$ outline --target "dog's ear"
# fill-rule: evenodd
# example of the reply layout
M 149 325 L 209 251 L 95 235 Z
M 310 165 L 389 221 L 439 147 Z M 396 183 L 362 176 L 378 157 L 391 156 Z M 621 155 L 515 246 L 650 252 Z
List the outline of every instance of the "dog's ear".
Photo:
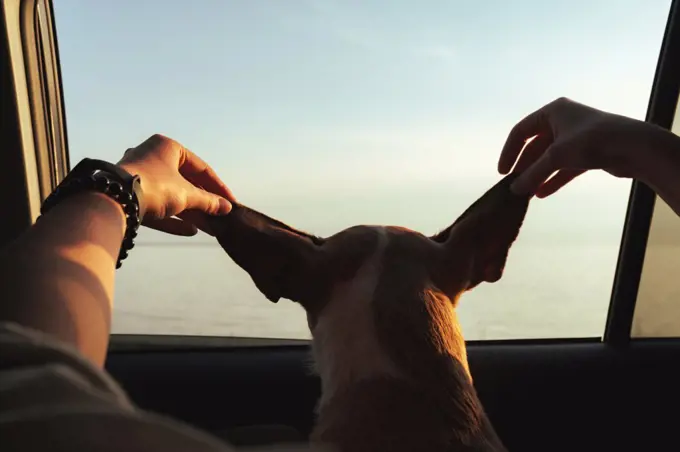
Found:
M 468 208 L 452 225 L 432 238 L 435 242 L 442 243 L 444 250 L 444 263 L 441 272 L 443 278 L 452 278 L 454 271 L 462 280 L 455 282 L 464 290 L 470 289 L 482 282 L 496 282 L 501 278 L 510 248 L 517 237 L 528 208 L 530 196 L 518 196 L 511 192 L 510 185 L 517 175 L 512 174 L 505 177 Z
M 233 203 L 232 211 L 226 216 L 210 217 L 210 227 L 221 246 L 235 262 L 249 274 L 260 291 L 272 302 L 277 302 L 281 297 L 299 302 L 305 306 L 305 302 L 315 296 L 313 292 L 318 287 L 319 279 L 317 274 L 322 254 L 323 239 L 299 231 L 242 205 Z

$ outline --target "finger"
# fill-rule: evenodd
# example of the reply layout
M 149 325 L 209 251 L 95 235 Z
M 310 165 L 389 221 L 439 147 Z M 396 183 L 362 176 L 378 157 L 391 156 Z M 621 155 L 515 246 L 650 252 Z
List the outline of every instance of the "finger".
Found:
M 144 220 L 143 225 L 152 229 L 178 236 L 194 236 L 198 232 L 197 227 L 190 223 L 177 218 L 169 217 L 170 218 L 158 219 L 150 219 Z
M 215 236 L 211 229 L 209 225 L 208 217 L 203 213 L 199 211 L 187 210 L 177 215 L 177 216 L 186 222 L 192 224 L 205 233 L 211 236 Z
M 575 169 L 574 170 L 569 169 L 558 171 L 555 175 L 545 182 L 536 192 L 536 196 L 540 198 L 544 198 L 553 194 L 565 185 L 577 177 L 585 172 L 585 170 Z
M 515 172 L 523 172 L 539 159 L 540 157 L 552 143 L 553 137 L 547 134 L 541 134 L 526 144 L 515 166 L 512 171 Z
M 187 203 L 184 210 L 195 210 L 210 215 L 226 215 L 232 210 L 232 204 L 226 198 L 209 192 L 188 183 L 187 184 Z
M 184 158 L 180 165 L 179 170 L 180 174 L 197 187 L 201 187 L 207 191 L 225 198 L 230 201 L 236 202 L 236 200 L 232 192 L 218 176 L 210 166 L 196 155 L 184 147 Z
M 540 134 L 545 135 L 552 134 L 550 125 L 544 107 L 525 117 L 513 127 L 507 138 L 500 155 L 498 163 L 498 170 L 501 174 L 505 174 L 509 172 L 513 166 L 528 139 Z
M 511 190 L 517 194 L 528 194 L 533 196 L 541 185 L 560 168 L 556 165 L 554 156 L 556 150 L 554 147 L 550 147 L 530 166 L 518 176 L 511 186 Z

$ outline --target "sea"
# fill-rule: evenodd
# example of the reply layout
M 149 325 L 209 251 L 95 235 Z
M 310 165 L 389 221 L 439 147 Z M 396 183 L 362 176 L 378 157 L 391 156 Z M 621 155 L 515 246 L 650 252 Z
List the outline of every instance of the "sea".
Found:
M 214 239 L 181 243 L 139 243 L 118 273 L 116 284 L 112 334 L 139 334 L 308 339 L 310 335 L 303 309 L 295 303 L 287 300 L 272 303 L 262 296 L 246 272 L 234 264 Z M 542 338 L 595 337 L 603 334 L 618 253 L 618 246 L 608 246 L 566 244 L 540 245 L 518 244 L 511 250 L 503 277 L 497 283 L 481 285 L 462 296 L 457 312 L 467 340 Z

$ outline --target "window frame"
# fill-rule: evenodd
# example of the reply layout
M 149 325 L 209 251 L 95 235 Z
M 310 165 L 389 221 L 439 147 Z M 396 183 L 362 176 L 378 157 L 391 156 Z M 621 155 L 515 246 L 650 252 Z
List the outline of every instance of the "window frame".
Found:
M 67 143 L 67 130 L 63 104 L 61 69 L 56 39 L 56 28 L 53 22 L 53 5 L 51 1 L 43 0 L 23 0 L 22 5 L 22 35 L 24 47 L 24 58 L 27 74 L 39 74 L 38 77 L 28 76 L 28 92 L 34 126 L 33 130 L 36 149 L 37 174 L 40 186 L 41 203 L 67 174 L 70 168 L 70 162 Z
M 0 201 L 5 205 L 12 205 L 14 210 L 1 225 L 0 246 L 11 241 L 36 220 L 43 200 L 63 178 L 69 169 L 69 161 L 61 79 L 61 72 L 55 38 L 56 34 L 52 18 L 53 11 L 51 0 L 5 0 L 0 6 L 1 37 L 0 48 L 0 81 L 3 94 L 1 104 L 3 119 L 0 123 L 0 135 L 7 150 L 3 158 L 3 189 L 0 194 Z
M 0 223 L 0 247 L 10 242 L 18 236 L 33 223 L 38 214 L 41 200 L 40 185 L 36 157 L 39 152 L 34 139 L 34 128 L 39 126 L 32 115 L 28 84 L 30 77 L 25 64 L 26 43 L 23 37 L 25 14 L 27 3 L 20 0 L 8 0 L 0 3 L 0 79 L 2 119 L 0 123 L 0 136 L 7 152 L 3 156 L 3 190 L 0 190 L 0 201 L 6 206 L 12 206 L 12 211 Z
M 4 183 L 6 190 L 0 190 L 0 198 L 10 196 L 13 203 L 21 204 L 10 221 L 3 225 L 1 246 L 15 237 L 36 220 L 40 204 L 68 172 L 70 165 L 61 71 L 52 0 L 8 0 L 0 5 L 5 31 L 0 38 L 6 41 L 0 45 L 0 73 L 3 92 L 13 92 L 16 96 L 3 96 L 0 100 L 3 116 L 0 132 L 5 143 L 20 151 L 7 160 L 6 171 L 19 170 L 20 177 L 9 177 Z M 602 336 L 595 337 L 489 340 L 467 341 L 476 344 L 527 344 L 602 342 L 615 347 L 626 346 L 631 340 L 631 330 L 655 199 L 654 191 L 642 183 L 633 180 L 631 188 L 608 310 Z M 667 129 L 671 128 L 680 89 L 680 0 L 672 0 L 652 86 L 646 121 Z M 127 334 L 111 336 L 111 350 L 133 350 L 155 348 L 196 348 L 234 346 L 263 346 L 305 344 L 308 340 L 200 336 Z M 20 36 L 21 48 L 17 49 L 16 37 Z M 42 4 L 42 17 L 37 11 Z

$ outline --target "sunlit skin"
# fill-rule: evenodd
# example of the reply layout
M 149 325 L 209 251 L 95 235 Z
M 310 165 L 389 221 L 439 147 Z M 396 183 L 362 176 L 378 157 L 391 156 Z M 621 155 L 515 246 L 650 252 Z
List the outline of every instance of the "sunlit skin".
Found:
M 48 212 L 19 238 L 0 252 L 0 289 L 11 302 L 0 303 L 0 320 L 15 322 L 50 335 L 75 349 L 98 366 L 103 365 L 108 346 L 113 303 L 115 267 L 125 230 L 125 215 L 120 205 L 105 195 L 91 192 L 65 199 Z M 175 141 L 155 134 L 140 145 L 127 151 L 119 165 L 141 178 L 146 209 L 141 213 L 144 225 L 179 235 L 194 235 L 200 227 L 207 230 L 203 217 L 196 213 L 223 215 L 230 211 L 234 196 L 207 164 Z

